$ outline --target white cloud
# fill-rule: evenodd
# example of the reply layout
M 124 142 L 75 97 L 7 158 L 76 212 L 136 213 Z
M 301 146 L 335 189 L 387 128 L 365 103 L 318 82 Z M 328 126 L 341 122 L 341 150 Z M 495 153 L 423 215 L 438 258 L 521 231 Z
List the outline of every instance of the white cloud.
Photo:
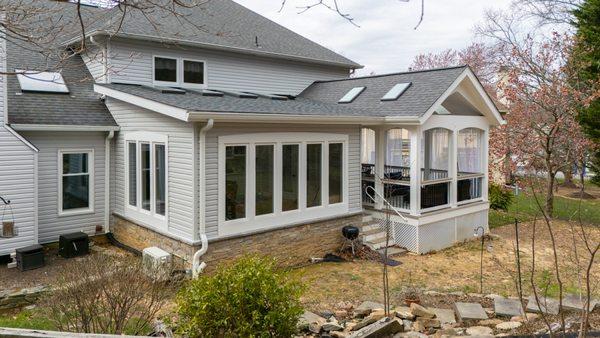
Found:
M 484 10 L 492 6 L 496 8 L 507 8 L 512 0 L 496 0 L 492 2 L 484 0 L 425 0 L 425 14 L 423 22 L 416 31 L 415 26 L 419 20 L 421 0 L 402 1 L 398 0 L 338 0 L 342 11 L 351 15 L 360 28 L 354 26 L 336 14 L 322 7 L 316 7 L 302 14 L 298 14 L 298 6 L 314 3 L 310 0 L 288 0 L 283 10 L 279 12 L 281 0 L 234 0 L 237 2 L 274 21 L 365 66 L 359 73 L 366 74 L 371 72 L 382 73 L 406 70 L 415 55 L 420 53 L 440 51 L 449 48 L 461 48 L 469 44 L 474 38 L 473 27 L 482 20 Z

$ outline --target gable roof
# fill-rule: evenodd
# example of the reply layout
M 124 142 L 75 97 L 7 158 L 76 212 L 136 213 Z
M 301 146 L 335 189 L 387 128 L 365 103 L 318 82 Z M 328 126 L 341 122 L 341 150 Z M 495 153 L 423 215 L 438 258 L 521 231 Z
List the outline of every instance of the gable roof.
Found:
M 18 81 L 17 76 L 7 76 L 7 95 L 8 123 L 12 125 L 59 125 L 82 126 L 118 126 L 97 93 L 93 92 L 93 79 L 80 56 L 74 56 L 67 59 L 62 66 L 62 75 L 70 93 L 66 94 L 54 93 L 22 92 Z M 6 54 L 7 72 L 13 72 L 17 69 L 24 70 L 46 70 L 48 60 L 41 54 L 7 40 Z
M 374 111 L 379 115 L 388 116 L 401 116 L 420 117 L 426 114 L 434 104 L 447 90 L 468 68 L 467 66 L 455 67 L 369 76 L 327 81 L 316 81 L 298 96 L 354 109 Z M 380 100 L 393 86 L 399 83 L 408 83 L 412 84 L 401 94 L 397 100 L 384 101 Z M 346 93 L 354 87 L 366 87 L 364 91 L 351 102 L 342 104 L 337 103 Z
M 288 59 L 355 69 L 363 66 L 276 23 L 231 0 L 214 0 L 205 2 L 191 8 L 178 8 L 177 11 L 183 15 L 177 17 L 163 9 L 157 8 L 145 13 L 129 10 L 122 21 L 122 13 L 120 8 L 87 10 L 89 26 L 86 33 L 88 36 L 99 35 L 117 36 L 194 46 Z M 81 39 L 79 35 L 64 36 L 67 43 L 72 43 Z M 76 11 L 76 5 L 62 3 L 56 6 L 65 6 L 66 11 Z

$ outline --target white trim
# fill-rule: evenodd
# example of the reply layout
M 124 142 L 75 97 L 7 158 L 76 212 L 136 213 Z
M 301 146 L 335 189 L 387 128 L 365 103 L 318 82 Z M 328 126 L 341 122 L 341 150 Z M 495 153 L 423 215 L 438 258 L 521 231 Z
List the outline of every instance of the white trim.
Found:
M 319 218 L 342 215 L 348 212 L 348 177 L 347 170 L 349 137 L 345 134 L 297 132 L 292 133 L 263 133 L 222 136 L 218 139 L 218 230 L 219 237 L 233 235 L 255 230 L 264 230 L 301 222 L 305 223 Z M 245 197 L 246 213 L 244 218 L 226 221 L 225 216 L 225 147 L 238 145 L 246 146 L 246 192 Z M 255 146 L 264 144 L 274 144 L 274 213 L 255 216 L 255 177 L 254 173 L 255 163 Z M 281 160 L 283 144 L 299 144 L 299 192 L 298 209 L 281 212 L 282 194 L 277 190 L 281 190 Z M 306 145 L 315 143 L 322 144 L 321 161 L 321 205 L 309 208 L 306 207 L 306 185 L 301 183 L 306 181 Z M 329 204 L 328 185 L 328 161 L 327 152 L 329 143 L 343 143 L 343 168 L 342 172 L 343 194 L 341 203 Z
M 121 128 L 117 126 L 101 126 L 79 125 L 55 125 L 33 124 L 13 124 L 9 125 L 15 130 L 24 131 L 117 131 Z
M 15 136 L 17 138 L 28 147 L 32 150 L 37 153 L 39 152 L 39 149 L 36 147 L 21 135 L 16 131 L 8 125 L 4 124 L 6 125 L 3 125 L 5 129 Z
M 124 157 L 124 164 L 125 182 L 124 193 L 125 197 L 124 202 L 124 212 L 126 216 L 136 221 L 151 225 L 152 229 L 161 229 L 168 232 L 169 208 L 169 153 L 168 136 L 156 133 L 143 131 L 125 133 L 123 137 Z M 164 145 L 165 151 L 165 215 L 156 214 L 156 181 L 155 177 L 156 145 Z M 141 144 L 148 144 L 150 155 L 150 210 L 143 209 L 141 206 L 142 201 L 141 162 Z M 133 142 L 136 146 L 136 207 L 129 204 L 130 197 L 129 184 L 130 171 L 129 166 L 129 144 Z
M 207 72 L 207 63 L 205 60 L 197 59 L 175 56 L 171 56 L 159 54 L 152 54 L 152 82 L 154 86 L 179 87 L 184 88 L 188 88 L 203 89 L 208 87 L 207 83 L 208 79 Z M 163 81 L 155 80 L 155 58 L 160 58 L 174 60 L 176 61 L 176 79 L 174 82 L 168 81 Z M 184 81 L 184 62 L 187 61 L 203 63 L 203 84 L 189 83 Z
M 81 149 L 71 149 L 61 148 L 57 150 L 58 166 L 58 215 L 59 217 L 94 213 L 95 179 L 95 163 L 94 150 L 93 148 Z M 82 176 L 88 174 L 88 208 L 82 208 L 63 210 L 63 176 Z M 68 154 L 84 154 L 88 154 L 87 158 L 88 164 L 88 172 L 80 174 L 63 174 L 63 155 Z
M 104 204 L 105 209 L 104 222 L 104 229 L 105 233 L 109 233 L 110 217 L 110 174 L 111 152 L 111 141 L 114 136 L 114 131 L 109 131 L 105 139 L 105 171 Z
M 124 102 L 131 104 L 166 115 L 186 122 L 189 122 L 189 112 L 186 110 L 140 97 L 102 86 L 101 84 L 94 84 L 94 91 L 100 94 L 105 95 Z

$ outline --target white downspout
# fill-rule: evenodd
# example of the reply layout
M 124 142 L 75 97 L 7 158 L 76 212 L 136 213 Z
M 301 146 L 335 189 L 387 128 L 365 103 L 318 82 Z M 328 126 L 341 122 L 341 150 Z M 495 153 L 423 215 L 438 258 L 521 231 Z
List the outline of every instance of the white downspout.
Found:
M 206 158 L 205 154 L 206 144 L 206 134 L 214 125 L 214 119 L 209 119 L 206 124 L 200 130 L 199 135 L 200 149 L 199 147 L 201 161 L 199 171 L 200 196 L 199 197 L 199 234 L 201 242 L 201 248 L 194 254 L 193 259 L 192 274 L 195 279 L 203 271 L 206 266 L 206 263 L 200 261 L 201 256 L 207 252 L 208 248 L 208 240 L 205 231 L 205 205 L 206 201 L 205 184 L 205 162 Z
M 110 160 L 111 156 L 110 147 L 110 143 L 114 136 L 114 131 L 109 131 L 105 139 L 105 195 L 105 202 L 104 229 L 105 233 L 109 233 L 110 211 Z

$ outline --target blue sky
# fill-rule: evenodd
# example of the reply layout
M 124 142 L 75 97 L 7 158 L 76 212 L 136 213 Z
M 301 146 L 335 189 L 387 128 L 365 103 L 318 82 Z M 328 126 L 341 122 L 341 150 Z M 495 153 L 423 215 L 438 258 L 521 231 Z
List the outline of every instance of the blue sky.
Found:
M 322 7 L 316 7 L 302 14 L 298 14 L 298 6 L 316 2 L 312 0 L 288 0 L 283 10 L 279 12 L 281 0 L 235 0 L 235 1 L 276 22 L 365 66 L 359 73 L 364 75 L 373 72 L 378 74 L 406 70 L 415 55 L 426 52 L 435 52 L 450 48 L 461 48 L 469 44 L 474 38 L 473 27 L 482 20 L 485 9 L 490 7 L 504 9 L 509 7 L 512 0 L 425 0 L 425 13 L 424 20 L 417 30 L 413 30 L 419 19 L 421 4 L 420 0 L 410 0 L 406 2 L 399 0 L 338 0 L 343 12 L 349 13 L 360 27 L 356 27 L 334 13 Z

